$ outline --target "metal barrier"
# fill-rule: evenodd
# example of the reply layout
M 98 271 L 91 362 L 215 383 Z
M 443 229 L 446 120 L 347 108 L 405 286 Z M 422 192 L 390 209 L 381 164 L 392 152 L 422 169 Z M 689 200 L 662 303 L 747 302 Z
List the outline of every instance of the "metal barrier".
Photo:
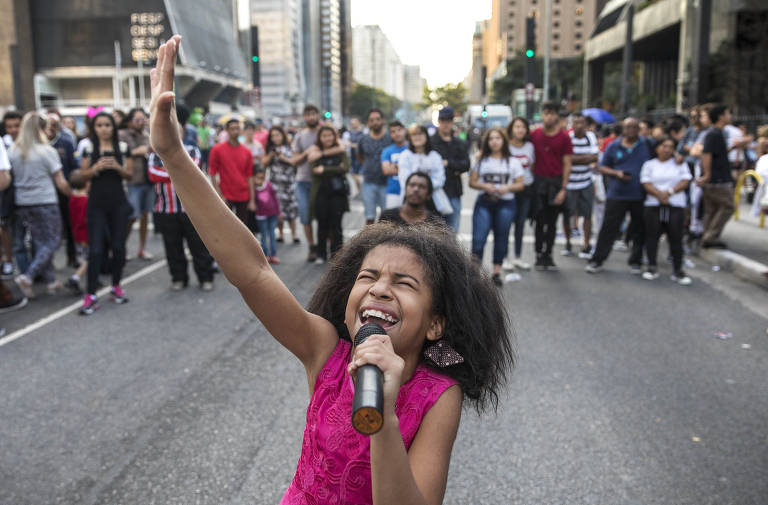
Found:
M 741 174 L 737 181 L 735 188 L 734 199 L 735 208 L 733 216 L 734 221 L 739 219 L 739 207 L 741 195 L 741 189 L 747 177 L 751 176 L 757 180 L 758 185 L 763 183 L 763 179 L 755 170 L 747 170 Z M 759 227 L 764 228 L 765 226 L 765 218 L 767 209 L 761 209 L 759 219 Z

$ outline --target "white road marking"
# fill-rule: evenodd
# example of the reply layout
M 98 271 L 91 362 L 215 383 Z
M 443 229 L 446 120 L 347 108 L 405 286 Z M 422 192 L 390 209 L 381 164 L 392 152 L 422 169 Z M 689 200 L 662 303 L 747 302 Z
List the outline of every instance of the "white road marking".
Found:
M 0 340 L 0 347 L 10 343 L 64 316 L 77 310 L 82 304 L 82 300 L 72 304 L 38 320 L 8 335 Z M 163 259 L 146 267 L 123 279 L 121 285 L 126 285 L 167 265 L 167 261 Z M 98 297 L 102 297 L 110 292 L 111 287 L 105 287 L 96 293 Z

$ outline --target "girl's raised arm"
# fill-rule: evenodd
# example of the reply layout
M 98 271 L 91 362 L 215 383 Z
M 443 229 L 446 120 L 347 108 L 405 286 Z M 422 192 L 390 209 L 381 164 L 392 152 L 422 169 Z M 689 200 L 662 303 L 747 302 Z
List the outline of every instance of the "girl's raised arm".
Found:
M 177 193 L 198 233 L 230 282 L 237 287 L 248 306 L 275 338 L 303 362 L 311 383 L 338 343 L 338 334 L 329 321 L 305 311 L 270 267 L 255 237 L 235 216 L 216 193 L 184 149 L 179 135 L 173 93 L 174 68 L 181 36 L 175 35 L 159 48 L 156 67 L 150 73 L 152 89 L 150 136 L 151 145 L 161 158 Z

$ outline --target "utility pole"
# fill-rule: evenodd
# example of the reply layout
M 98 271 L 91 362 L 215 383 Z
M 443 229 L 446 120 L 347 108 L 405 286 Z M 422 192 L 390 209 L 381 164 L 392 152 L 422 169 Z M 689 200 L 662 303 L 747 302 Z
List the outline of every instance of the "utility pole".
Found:
M 526 62 L 525 70 L 526 92 L 526 116 L 529 121 L 532 120 L 534 111 L 535 73 L 535 49 L 536 45 L 535 32 L 535 19 L 532 15 L 531 17 L 526 18 L 526 48 L 525 52 Z
M 631 72 L 633 57 L 632 45 L 633 41 L 633 29 L 634 7 L 634 1 L 630 1 L 626 9 L 626 35 L 623 56 L 622 84 L 621 91 L 621 110 L 624 115 L 628 114 L 631 104 Z
M 545 102 L 549 101 L 550 61 L 551 53 L 550 55 L 551 47 L 551 29 L 552 25 L 551 18 L 552 0 L 546 0 L 545 9 L 545 46 L 544 65 L 543 88 L 543 101 Z

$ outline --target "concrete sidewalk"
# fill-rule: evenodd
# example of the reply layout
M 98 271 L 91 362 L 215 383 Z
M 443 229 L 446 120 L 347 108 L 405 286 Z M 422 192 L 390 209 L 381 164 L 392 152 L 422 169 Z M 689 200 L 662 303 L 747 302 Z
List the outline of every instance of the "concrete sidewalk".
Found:
M 710 249 L 700 249 L 699 256 L 704 260 L 732 273 L 743 279 L 768 289 L 768 226 L 761 229 L 758 225 L 759 219 L 750 214 L 750 205 L 742 203 L 738 222 L 732 219 L 725 228 L 721 238 L 728 244 L 728 249 L 724 250 Z

